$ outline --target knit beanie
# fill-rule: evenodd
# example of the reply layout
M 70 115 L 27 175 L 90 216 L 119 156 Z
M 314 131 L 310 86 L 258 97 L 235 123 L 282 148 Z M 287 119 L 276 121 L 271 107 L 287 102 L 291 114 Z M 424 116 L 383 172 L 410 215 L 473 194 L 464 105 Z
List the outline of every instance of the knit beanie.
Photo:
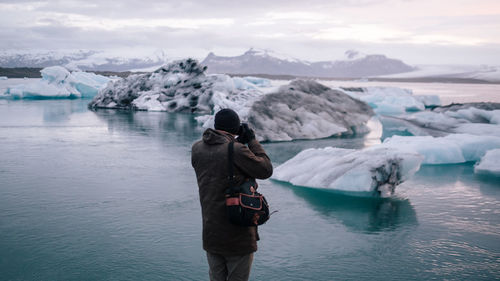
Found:
M 225 131 L 236 135 L 238 133 L 240 125 L 240 120 L 236 112 L 230 109 L 226 108 L 221 110 L 216 113 L 215 118 L 214 125 L 215 129 Z

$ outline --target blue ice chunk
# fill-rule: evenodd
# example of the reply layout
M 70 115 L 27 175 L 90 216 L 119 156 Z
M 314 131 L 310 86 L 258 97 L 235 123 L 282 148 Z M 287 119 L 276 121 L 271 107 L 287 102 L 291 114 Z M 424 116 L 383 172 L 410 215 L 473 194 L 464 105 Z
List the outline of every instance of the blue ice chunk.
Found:
M 101 88 L 102 88 L 111 80 L 105 76 L 84 72 L 73 72 L 71 73 L 63 67 L 59 66 L 51 66 L 41 70 L 42 79 L 32 79 L 26 80 L 26 83 L 8 87 L 2 98 L 12 98 L 16 99 L 31 98 L 90 98 L 95 96 Z
M 243 79 L 259 87 L 271 87 L 272 85 L 270 80 L 268 79 L 258 77 L 246 76 L 248 77 L 243 77 Z
M 466 134 L 452 134 L 444 137 L 420 136 L 394 136 L 385 140 L 383 146 L 421 154 L 425 157 L 423 164 L 450 164 L 461 163 L 480 160 L 488 150 L 500 148 L 500 137 L 490 136 L 482 136 Z

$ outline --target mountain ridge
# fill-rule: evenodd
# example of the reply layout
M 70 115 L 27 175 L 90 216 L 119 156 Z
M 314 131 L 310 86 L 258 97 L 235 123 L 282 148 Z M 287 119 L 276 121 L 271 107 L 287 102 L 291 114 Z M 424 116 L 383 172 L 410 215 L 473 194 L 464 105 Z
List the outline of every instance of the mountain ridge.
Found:
M 328 61 L 310 62 L 290 57 L 279 57 L 269 50 L 251 48 L 240 56 L 218 56 L 211 51 L 207 56 L 200 64 L 207 65 L 209 73 L 246 74 L 294 75 L 300 76 L 323 77 L 327 78 L 331 77 L 360 78 L 372 76 L 386 75 L 414 71 L 416 68 L 406 64 L 401 60 L 389 58 L 384 55 L 377 54 L 369 55 L 360 55 L 360 53 L 354 50 L 349 50 L 346 52 L 347 60 Z
M 208 73 L 225 73 L 231 75 L 261 75 L 268 77 L 303 77 L 326 79 L 376 79 L 382 81 L 437 81 L 473 83 L 491 82 L 500 84 L 500 66 L 444 65 L 409 65 L 400 60 L 391 58 L 380 54 L 365 54 L 355 50 L 346 50 L 344 59 L 332 61 L 323 61 L 311 62 L 275 52 L 272 50 L 251 48 L 239 56 L 217 56 L 214 52 L 210 52 L 201 63 L 208 66 Z M 105 73 L 122 76 L 127 72 L 152 72 L 169 61 L 164 50 L 126 50 L 50 50 L 6 50 L 0 51 L 0 72 L 9 77 L 39 77 L 39 69 L 49 66 L 59 65 L 71 70 L 79 70 Z
M 166 56 L 164 51 L 157 51 L 147 56 L 140 57 L 133 55 L 128 55 L 120 56 L 116 54 L 108 52 L 91 50 L 51 51 L 40 50 L 36 51 L 28 51 L 9 52 L 6 51 L 0 52 L 0 67 L 5 68 L 20 68 L 24 67 L 35 68 L 42 68 L 50 66 L 63 66 L 72 70 L 97 71 L 128 71 L 135 68 L 143 68 L 155 66 L 160 66 L 166 63 Z

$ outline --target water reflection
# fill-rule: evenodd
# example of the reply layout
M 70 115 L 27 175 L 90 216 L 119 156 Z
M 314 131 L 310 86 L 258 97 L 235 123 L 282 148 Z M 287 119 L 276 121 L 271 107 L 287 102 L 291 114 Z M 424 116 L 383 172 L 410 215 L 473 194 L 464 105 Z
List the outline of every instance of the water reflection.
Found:
M 500 181 L 497 177 L 474 174 L 474 164 L 469 162 L 469 163 L 445 165 L 423 165 L 414 177 L 413 181 L 420 182 L 431 182 L 437 186 L 437 187 L 459 182 L 463 185 L 472 187 L 474 186 L 478 186 L 481 193 L 488 196 L 497 196 L 500 192 Z
M 482 194 L 486 196 L 491 196 L 496 197 L 500 195 L 500 179 L 498 176 L 484 175 L 475 175 L 475 179 L 479 180 L 477 181 L 479 185 L 479 189 Z
M 161 139 L 167 141 L 186 141 L 191 142 L 200 138 L 204 129 L 198 125 L 193 115 L 187 114 L 160 112 L 148 112 L 140 111 L 136 112 L 132 111 L 108 110 L 99 109 L 93 112 L 97 117 L 108 124 L 108 129 L 111 133 L 116 132 L 128 132 Z
M 134 111 L 126 111 L 106 109 L 100 109 L 93 112 L 97 117 L 107 123 L 110 132 L 132 132 L 147 136 L 159 137 L 164 139 L 174 137 L 186 141 L 194 141 L 200 138 L 205 128 L 201 127 L 195 119 L 196 115 L 177 113 Z M 367 135 L 360 135 L 353 137 L 335 137 L 316 140 L 299 140 L 283 142 L 273 142 L 263 143 L 266 151 L 274 163 L 280 164 L 291 158 L 301 151 L 310 148 L 321 148 L 329 146 L 344 148 L 359 149 L 365 147 L 367 139 Z M 175 131 L 175 136 L 172 135 Z
M 70 116 L 75 113 L 82 113 L 87 111 L 87 101 L 77 100 L 66 100 L 62 101 L 58 100 L 44 100 L 40 101 L 37 100 L 33 101 L 25 101 L 28 102 L 36 102 L 38 106 L 43 107 L 43 121 L 47 123 L 61 123 L 69 121 L 71 118 Z
M 464 164 L 440 165 L 422 165 L 419 171 L 415 174 L 414 179 L 416 181 L 431 181 L 437 184 L 447 184 L 463 180 L 470 181 L 473 173 L 473 165 L 469 163 Z
M 66 103 L 58 103 L 60 104 L 56 104 L 48 106 L 44 106 L 43 109 L 43 121 L 47 123 L 52 123 L 57 122 L 55 123 L 65 122 L 70 120 L 70 116 L 72 112 L 70 104 Z
M 292 189 L 295 194 L 311 205 L 313 209 L 325 217 L 337 219 L 344 225 L 352 231 L 368 233 L 374 233 L 384 231 L 392 231 L 399 227 L 406 226 L 417 225 L 417 220 L 416 213 L 408 199 L 392 198 L 356 197 L 334 192 L 326 191 L 310 188 L 294 186 L 286 183 L 280 183 Z
M 36 126 L 47 124 L 51 126 L 54 125 L 65 125 L 76 115 L 80 116 L 88 112 L 87 101 L 81 100 L 13 100 L 3 100 L 0 112 L 0 125 L 11 126 L 29 126 L 38 125 Z

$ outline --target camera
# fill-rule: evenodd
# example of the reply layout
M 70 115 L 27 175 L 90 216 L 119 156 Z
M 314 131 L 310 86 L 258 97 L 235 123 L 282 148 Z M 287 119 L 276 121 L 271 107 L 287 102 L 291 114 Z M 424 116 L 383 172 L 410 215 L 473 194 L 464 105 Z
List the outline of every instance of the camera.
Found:
M 244 135 L 247 129 L 249 128 L 247 123 L 241 123 L 238 131 L 237 135 L 240 136 Z
M 255 134 L 253 130 L 249 128 L 248 124 L 246 123 L 241 123 L 238 133 L 238 136 L 237 141 L 241 143 L 245 144 L 249 142 L 254 139 L 255 139 Z

